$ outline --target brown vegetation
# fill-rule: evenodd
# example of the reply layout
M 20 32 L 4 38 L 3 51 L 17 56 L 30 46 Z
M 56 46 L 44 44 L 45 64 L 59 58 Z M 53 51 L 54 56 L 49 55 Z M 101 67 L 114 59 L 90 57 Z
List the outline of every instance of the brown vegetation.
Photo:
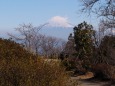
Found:
M 0 72 L 0 86 L 67 86 L 67 84 L 69 80 L 69 78 L 66 72 L 65 73 L 65 69 L 60 63 L 51 61 L 50 62 L 46 62 L 39 57 L 27 51 L 18 44 L 14 42 L 13 41 L 0 39 Z

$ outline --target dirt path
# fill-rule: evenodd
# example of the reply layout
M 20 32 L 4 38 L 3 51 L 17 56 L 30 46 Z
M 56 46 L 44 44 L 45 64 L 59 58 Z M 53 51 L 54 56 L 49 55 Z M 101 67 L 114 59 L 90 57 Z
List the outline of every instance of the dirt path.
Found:
M 75 77 L 71 77 L 72 81 L 74 82 L 78 82 L 80 84 L 75 86 L 105 86 L 109 83 L 107 82 L 97 81 L 85 80 L 79 80 Z
M 97 82 L 85 81 L 79 81 L 80 85 L 78 86 L 104 86 L 108 83 L 107 82 L 103 82 L 95 81 Z
M 95 76 L 90 72 L 88 73 L 87 73 L 84 75 L 79 76 L 75 77 L 71 77 L 72 82 L 75 83 L 73 82 L 78 82 L 79 85 L 73 85 L 76 86 L 109 86 L 107 85 L 108 83 L 109 82 L 104 82 L 91 79 L 92 78 Z

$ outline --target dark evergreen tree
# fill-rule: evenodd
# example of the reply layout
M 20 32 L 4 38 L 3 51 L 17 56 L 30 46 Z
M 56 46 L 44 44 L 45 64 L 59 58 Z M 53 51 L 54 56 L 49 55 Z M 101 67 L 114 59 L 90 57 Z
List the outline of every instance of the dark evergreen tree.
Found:
M 94 32 L 93 27 L 93 26 L 89 24 L 88 24 L 85 22 L 82 23 L 78 25 L 79 26 L 74 27 L 74 35 L 75 45 L 77 46 L 75 46 L 77 53 L 76 54 L 77 58 L 81 60 L 81 62 L 82 60 L 84 64 L 85 62 L 85 66 L 86 65 L 90 63 L 90 58 L 91 58 L 93 54 L 94 42 L 94 38 L 93 38 L 95 30 Z

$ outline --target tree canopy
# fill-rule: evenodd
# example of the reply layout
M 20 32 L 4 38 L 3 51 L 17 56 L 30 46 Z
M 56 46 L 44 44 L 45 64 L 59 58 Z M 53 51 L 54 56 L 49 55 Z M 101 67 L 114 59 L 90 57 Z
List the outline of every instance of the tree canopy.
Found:
M 88 24 L 85 22 L 84 22 L 80 24 L 76 27 L 74 27 L 74 36 L 76 47 L 76 51 L 77 49 L 78 55 L 77 54 L 78 58 L 82 59 L 86 57 L 86 58 L 89 57 L 92 52 L 93 42 L 92 38 L 94 33 L 92 25 Z

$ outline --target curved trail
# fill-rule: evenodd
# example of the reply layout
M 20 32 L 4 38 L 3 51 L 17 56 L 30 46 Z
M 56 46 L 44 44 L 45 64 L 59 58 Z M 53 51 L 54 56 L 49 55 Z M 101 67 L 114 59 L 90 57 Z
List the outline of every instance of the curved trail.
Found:
M 76 86 L 105 86 L 109 83 L 107 82 L 95 81 L 82 80 L 78 80 L 77 77 L 71 77 L 72 81 L 74 82 L 78 82 L 80 84 Z
M 95 75 L 91 72 L 88 72 L 84 75 L 83 75 L 75 77 L 71 77 L 71 80 L 74 82 L 78 82 L 80 84 L 76 86 L 104 86 L 109 83 L 107 82 L 95 81 L 87 80 L 93 78 L 94 76 Z

